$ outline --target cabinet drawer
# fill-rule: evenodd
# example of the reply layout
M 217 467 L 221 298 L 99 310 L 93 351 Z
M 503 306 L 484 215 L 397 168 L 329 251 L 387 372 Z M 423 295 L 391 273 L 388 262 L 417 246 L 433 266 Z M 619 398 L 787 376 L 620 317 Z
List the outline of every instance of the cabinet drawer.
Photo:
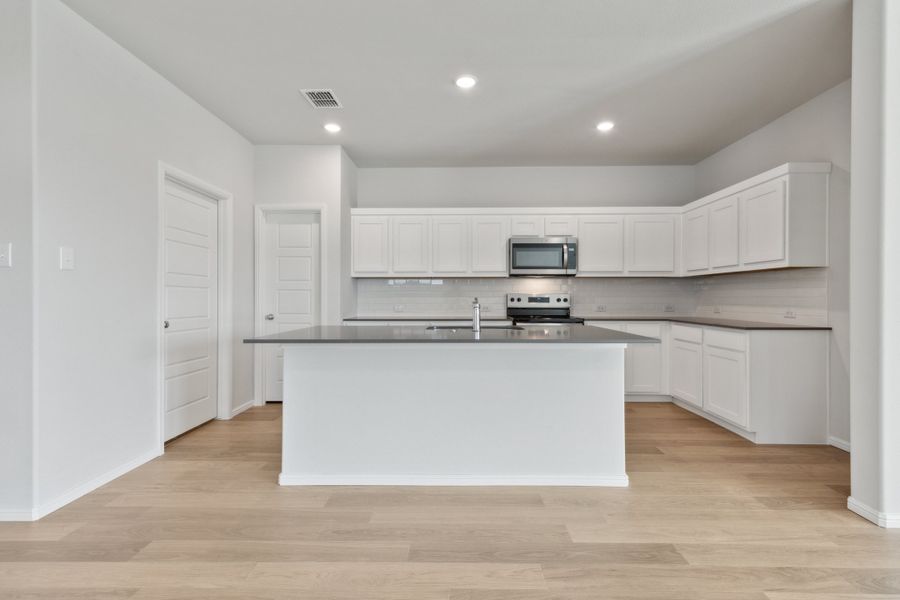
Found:
M 707 328 L 704 334 L 705 345 L 742 352 L 746 351 L 747 345 L 747 337 L 745 333 L 741 332 L 726 331 L 712 328 Z
M 703 342 L 703 329 L 700 327 L 692 327 L 673 323 L 671 327 L 671 332 L 673 340 L 674 339 L 698 344 Z

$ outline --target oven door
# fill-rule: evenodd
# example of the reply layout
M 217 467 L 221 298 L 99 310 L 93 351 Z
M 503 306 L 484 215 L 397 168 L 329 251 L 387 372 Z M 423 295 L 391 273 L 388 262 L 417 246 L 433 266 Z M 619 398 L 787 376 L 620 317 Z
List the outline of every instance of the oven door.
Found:
M 574 275 L 576 270 L 576 242 L 574 238 L 536 238 L 511 238 L 509 242 L 509 275 L 514 276 L 561 276 Z

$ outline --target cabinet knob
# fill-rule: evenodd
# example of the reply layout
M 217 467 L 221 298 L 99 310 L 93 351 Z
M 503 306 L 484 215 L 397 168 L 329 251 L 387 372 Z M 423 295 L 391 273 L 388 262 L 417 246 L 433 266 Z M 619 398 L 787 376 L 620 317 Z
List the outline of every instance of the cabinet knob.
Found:
M 270 313 L 265 315 L 265 319 L 271 321 L 275 319 L 274 314 Z

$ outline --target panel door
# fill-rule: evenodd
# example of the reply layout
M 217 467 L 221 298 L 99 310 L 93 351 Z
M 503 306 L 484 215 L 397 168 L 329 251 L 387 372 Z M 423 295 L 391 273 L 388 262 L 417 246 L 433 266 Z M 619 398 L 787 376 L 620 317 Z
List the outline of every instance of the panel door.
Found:
M 318 325 L 320 321 L 320 228 L 318 216 L 302 213 L 274 213 L 266 214 L 263 232 L 260 281 L 262 287 L 260 315 L 264 335 L 273 334 Z M 283 346 L 261 343 L 262 363 L 263 397 L 265 402 L 282 402 L 283 372 Z
M 578 229 L 578 221 L 577 216 L 567 215 L 561 216 L 548 216 L 544 218 L 544 234 L 547 236 L 576 236 Z
M 620 215 L 581 216 L 578 220 L 578 274 L 620 274 L 624 272 L 624 217 Z
M 749 399 L 746 375 L 746 353 L 733 350 L 704 345 L 703 382 L 703 407 L 706 411 L 742 427 L 747 427 L 749 420 Z
M 684 268 L 686 272 L 701 272 L 709 269 L 709 216 L 708 207 L 702 207 L 683 214 L 683 256 Z
M 354 276 L 381 275 L 388 275 L 390 270 L 389 251 L 389 219 L 385 217 L 366 217 L 361 216 L 352 218 L 352 271 Z
M 709 238 L 710 266 L 715 269 L 733 268 L 739 266 L 740 262 L 739 205 L 737 195 L 713 202 L 709 207 L 709 225 L 710 233 Z
M 428 275 L 430 270 L 431 252 L 429 227 L 430 223 L 429 217 L 419 216 L 401 216 L 391 218 L 391 232 L 392 248 L 391 257 L 392 273 L 408 275 Z
M 786 260 L 786 200 L 785 183 L 782 178 L 753 187 L 741 194 L 741 237 L 742 261 L 744 265 L 778 262 Z
M 217 416 L 218 340 L 218 281 L 217 234 L 218 222 L 217 205 L 214 201 L 167 181 L 164 214 L 164 334 L 163 338 L 165 439 L 169 440 Z
M 702 345 L 673 339 L 672 344 L 670 370 L 670 391 L 671 395 L 699 408 L 702 407 Z
M 469 231 L 469 221 L 467 217 L 432 217 L 432 273 L 439 275 L 465 275 L 469 269 L 469 247 L 468 243 Z
M 629 215 L 626 219 L 626 271 L 640 273 L 646 272 L 661 273 L 674 273 L 675 265 L 676 215 Z
M 472 274 L 480 276 L 506 276 L 508 272 L 507 265 L 509 229 L 509 217 L 473 216 L 471 220 L 471 268 Z
M 629 344 L 626 351 L 626 392 L 631 393 L 658 394 L 663 391 L 663 364 L 662 341 L 658 343 L 649 343 Z M 655 323 L 631 323 L 627 325 L 626 331 L 632 334 L 662 339 L 662 326 Z
M 521 236 L 541 236 L 545 235 L 544 228 L 544 217 L 539 215 L 530 215 L 528 216 L 515 216 L 510 219 L 510 236 L 514 237 Z

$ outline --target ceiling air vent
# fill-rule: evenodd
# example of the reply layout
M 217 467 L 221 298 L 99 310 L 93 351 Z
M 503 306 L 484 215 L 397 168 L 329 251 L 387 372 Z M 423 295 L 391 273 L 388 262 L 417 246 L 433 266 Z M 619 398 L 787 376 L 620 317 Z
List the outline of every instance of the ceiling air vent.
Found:
M 300 91 L 314 108 L 342 108 L 342 106 L 335 96 L 332 90 L 328 89 L 304 89 Z

